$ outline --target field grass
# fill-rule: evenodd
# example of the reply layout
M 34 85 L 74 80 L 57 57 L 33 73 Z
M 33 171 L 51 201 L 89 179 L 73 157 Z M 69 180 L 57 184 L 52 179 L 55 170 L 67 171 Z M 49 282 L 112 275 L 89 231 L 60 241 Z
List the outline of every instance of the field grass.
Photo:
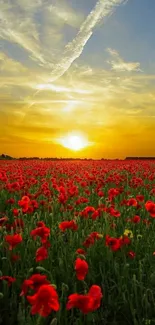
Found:
M 61 161 L 57 162 L 43 161 L 0 161 L 0 168 L 0 309 L 0 324 L 21 325 L 73 325 L 92 324 L 115 325 L 155 325 L 155 177 L 155 163 L 151 161 Z M 90 289 L 93 285 L 93 293 Z M 70 296 L 75 293 L 79 295 Z

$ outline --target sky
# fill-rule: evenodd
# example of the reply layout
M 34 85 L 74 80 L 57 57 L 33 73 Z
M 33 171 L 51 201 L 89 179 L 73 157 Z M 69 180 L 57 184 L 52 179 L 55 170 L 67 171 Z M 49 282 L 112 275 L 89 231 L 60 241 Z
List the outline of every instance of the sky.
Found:
M 155 23 L 154 17 L 155 7 L 155 0 L 43 0 L 0 0 L 0 146 L 0 153 L 11 155 L 15 157 L 26 156 L 52 157 L 123 158 L 127 156 L 155 156 L 155 41 L 154 37 Z M 82 150 L 74 151 L 65 147 L 62 139 L 72 135 L 80 136 L 87 145 Z

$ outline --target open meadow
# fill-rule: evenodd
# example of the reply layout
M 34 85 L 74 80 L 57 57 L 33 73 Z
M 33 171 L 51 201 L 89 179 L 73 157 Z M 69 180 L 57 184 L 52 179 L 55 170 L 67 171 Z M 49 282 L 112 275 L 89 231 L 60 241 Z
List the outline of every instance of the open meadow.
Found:
M 0 303 L 1 309 L 0 324 L 21 325 L 73 325 L 92 324 L 115 325 L 150 325 L 155 324 L 155 181 L 155 161 L 36 161 L 0 161 Z

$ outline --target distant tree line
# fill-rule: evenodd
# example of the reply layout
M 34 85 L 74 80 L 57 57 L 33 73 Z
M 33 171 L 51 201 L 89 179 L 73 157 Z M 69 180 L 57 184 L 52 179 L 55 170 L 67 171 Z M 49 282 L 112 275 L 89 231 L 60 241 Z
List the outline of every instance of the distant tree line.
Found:
M 1 155 L 0 156 L 0 160 L 13 160 L 14 158 L 8 155 L 3 154 Z
M 48 160 L 53 161 L 58 161 L 65 160 L 63 161 L 78 160 L 85 160 L 89 161 L 90 160 L 94 160 L 91 158 L 63 158 L 59 157 L 61 158 L 55 157 L 47 157 L 43 158 L 35 157 L 22 157 L 18 159 L 21 160 L 43 160 L 50 161 Z
M 83 161 L 88 161 L 99 160 L 104 161 L 113 160 L 118 161 L 121 159 L 109 159 L 103 158 L 99 159 L 85 158 L 67 158 L 59 157 L 61 158 L 55 157 L 47 157 L 43 158 L 35 157 L 21 157 L 17 159 L 20 160 L 37 160 L 54 161 L 74 161 L 78 160 Z M 125 160 L 155 160 L 155 157 L 126 157 Z M 8 155 L 2 154 L 0 156 L 0 160 L 15 160 L 18 158 L 14 158 Z
M 155 160 L 155 157 L 126 157 L 125 160 Z

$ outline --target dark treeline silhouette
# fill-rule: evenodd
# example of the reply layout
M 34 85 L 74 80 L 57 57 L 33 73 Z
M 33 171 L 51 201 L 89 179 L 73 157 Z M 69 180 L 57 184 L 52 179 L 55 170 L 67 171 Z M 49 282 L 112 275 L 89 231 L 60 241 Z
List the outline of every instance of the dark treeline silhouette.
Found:
M 59 157 L 61 158 L 55 157 L 47 157 L 43 158 L 35 157 L 25 157 L 15 158 L 5 154 L 1 154 L 0 156 L 0 160 L 34 160 L 57 161 L 91 161 L 96 160 L 107 161 L 112 160 L 116 161 L 125 160 L 155 160 L 155 157 L 127 157 L 124 159 L 109 159 L 103 158 L 99 159 L 85 158 L 67 158 Z
M 14 159 L 14 158 L 8 155 L 3 154 L 1 155 L 0 156 L 0 160 L 10 160 Z
M 126 157 L 125 160 L 155 160 L 155 157 Z
M 45 160 L 58 161 L 65 160 L 63 161 L 76 160 L 85 160 L 89 161 L 94 159 L 91 158 L 67 158 L 59 157 L 61 158 L 55 157 L 47 157 L 43 158 L 37 157 L 25 157 L 15 158 L 8 155 L 3 154 L 1 155 L 0 156 L 0 160 Z
M 64 158 L 60 157 L 62 158 L 54 157 L 47 157 L 43 158 L 35 157 L 22 157 L 18 159 L 21 160 L 44 160 L 48 161 L 46 160 L 55 161 L 60 161 L 64 160 L 62 161 L 78 160 L 85 160 L 89 161 L 94 159 L 89 158 L 91 159 L 85 158 Z

